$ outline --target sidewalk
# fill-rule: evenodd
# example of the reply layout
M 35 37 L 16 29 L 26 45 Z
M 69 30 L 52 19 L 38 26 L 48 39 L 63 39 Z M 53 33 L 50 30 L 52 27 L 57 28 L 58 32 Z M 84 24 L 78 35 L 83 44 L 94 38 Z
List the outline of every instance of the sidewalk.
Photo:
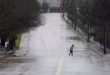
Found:
M 30 38 L 29 40 L 30 36 L 30 32 L 28 32 L 23 34 L 22 33 L 21 40 L 22 40 L 20 46 L 19 50 L 15 50 L 15 53 L 13 54 L 8 54 L 10 53 L 9 51 L 6 55 L 5 53 L 1 47 L 0 48 L 0 59 L 4 58 L 8 56 L 22 56 L 28 53 L 29 48 L 29 44 Z
M 1 50 L 0 53 L 0 59 L 2 59 L 8 56 L 8 54 L 4 54 Z
M 0 59 L 6 56 L 7 55 L 1 55 L 0 53 Z
M 67 17 L 66 15 L 65 17 L 66 13 L 63 18 L 63 15 L 62 17 L 65 21 L 65 23 L 66 21 L 68 25 L 74 32 L 78 33 L 79 37 L 83 40 L 81 41 L 84 41 L 84 44 L 85 42 L 89 49 L 90 49 L 98 54 L 102 56 L 103 54 L 104 56 L 103 51 L 103 46 L 99 45 L 101 44 L 96 41 L 94 41 L 91 37 L 90 42 L 87 42 L 87 36 L 81 29 L 77 27 L 77 29 L 75 31 L 74 28 L 72 28 L 70 24 L 71 24 Z

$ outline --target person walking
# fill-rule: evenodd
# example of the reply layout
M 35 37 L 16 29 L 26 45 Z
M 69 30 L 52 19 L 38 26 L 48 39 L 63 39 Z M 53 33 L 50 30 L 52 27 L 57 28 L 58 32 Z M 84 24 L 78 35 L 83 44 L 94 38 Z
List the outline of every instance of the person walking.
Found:
M 73 51 L 74 43 L 70 48 L 69 57 L 70 55 L 73 56 Z

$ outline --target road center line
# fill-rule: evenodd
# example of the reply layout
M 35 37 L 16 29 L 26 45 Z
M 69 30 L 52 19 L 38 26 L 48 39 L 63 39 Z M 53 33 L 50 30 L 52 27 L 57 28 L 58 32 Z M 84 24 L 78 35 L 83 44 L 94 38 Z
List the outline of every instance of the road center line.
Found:
M 55 75 L 61 75 L 61 71 L 64 59 L 64 55 L 62 55 L 59 62 L 57 66 L 57 70 Z

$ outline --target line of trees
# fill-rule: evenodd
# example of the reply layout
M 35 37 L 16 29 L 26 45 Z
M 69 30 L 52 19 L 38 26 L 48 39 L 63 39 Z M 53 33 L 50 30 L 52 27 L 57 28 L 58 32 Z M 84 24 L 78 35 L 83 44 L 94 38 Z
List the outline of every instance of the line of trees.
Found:
M 5 45 L 5 43 L 8 39 L 9 43 L 9 49 L 11 50 L 13 49 L 15 45 L 15 41 L 18 35 L 19 35 L 25 32 L 29 31 L 29 30 L 39 26 L 40 24 L 40 15 L 39 11 L 40 9 L 40 5 L 37 0 L 0 0 L 0 37 L 1 41 L 0 45 L 4 47 Z
M 43 0 L 42 7 L 41 5 L 42 12 L 46 12 L 44 13 L 48 12 L 49 8 L 49 3 L 45 0 Z
M 87 41 L 89 41 L 91 37 L 94 37 L 94 41 L 95 40 L 99 42 L 104 46 L 104 54 L 106 54 L 106 47 L 109 48 L 110 48 L 110 32 L 109 34 L 110 28 L 110 24 L 109 26 L 110 22 L 110 1 L 108 0 L 62 0 L 63 4 L 63 11 L 66 11 L 67 12 L 67 16 L 70 21 L 71 19 L 72 25 L 73 26 L 74 26 L 76 30 L 76 26 L 77 26 L 83 30 L 87 35 L 88 36 Z

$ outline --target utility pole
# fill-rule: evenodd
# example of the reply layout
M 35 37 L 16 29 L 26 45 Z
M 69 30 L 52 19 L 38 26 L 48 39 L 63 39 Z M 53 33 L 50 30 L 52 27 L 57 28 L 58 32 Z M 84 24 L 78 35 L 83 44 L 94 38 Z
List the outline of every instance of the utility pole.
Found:
M 51 13 L 52 4 L 52 0 L 50 0 L 49 12 L 50 11 Z
M 75 15 L 74 18 L 75 16 L 75 21 L 74 28 L 76 31 L 77 23 L 77 4 L 76 0 L 74 0 L 74 11 L 75 9 L 74 13 L 75 11 Z
M 87 11 L 88 9 L 87 14 L 87 18 L 88 22 L 87 20 L 88 24 L 87 22 L 88 25 L 87 30 L 87 42 L 90 42 L 90 22 L 89 9 L 89 4 L 88 0 L 87 1 L 87 7 L 88 5 Z
M 43 9 L 45 13 L 45 0 L 43 0 Z
M 90 24 L 89 20 L 90 18 L 88 14 L 88 33 L 86 34 L 88 34 L 87 38 L 87 42 L 90 42 Z
M 106 53 L 106 25 L 104 25 L 104 48 L 103 51 L 105 55 Z
M 74 0 L 70 0 L 69 3 L 69 8 L 70 12 L 69 10 L 69 15 L 71 22 L 71 26 L 73 27 L 74 22 L 73 21 L 74 15 L 73 11 L 74 13 Z
M 64 17 L 64 6 L 65 0 L 61 0 L 61 7 L 63 15 Z

